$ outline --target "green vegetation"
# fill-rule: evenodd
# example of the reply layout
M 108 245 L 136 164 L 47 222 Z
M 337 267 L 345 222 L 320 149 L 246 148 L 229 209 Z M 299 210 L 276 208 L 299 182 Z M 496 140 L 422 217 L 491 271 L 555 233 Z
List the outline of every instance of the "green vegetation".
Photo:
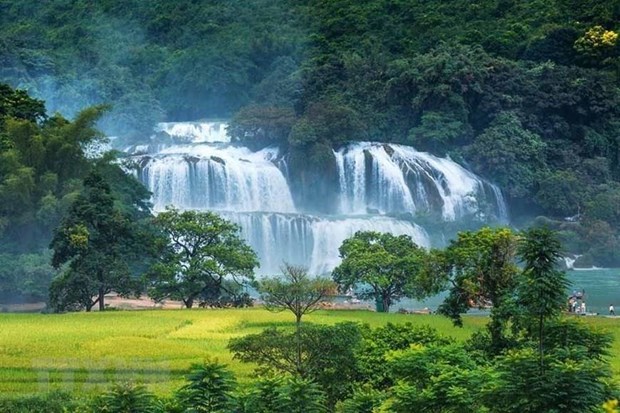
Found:
M 277 143 L 289 152 L 293 184 L 326 195 L 336 167 L 331 149 L 354 139 L 404 143 L 439 154 L 448 154 L 499 185 L 510 202 L 513 217 L 523 226 L 540 214 L 561 231 L 570 253 L 582 255 L 577 265 L 620 266 L 619 215 L 616 207 L 620 194 L 619 130 L 620 6 L 618 1 L 532 0 L 431 1 L 375 0 L 359 3 L 346 0 L 259 0 L 216 2 L 202 1 L 154 2 L 103 0 L 94 5 L 84 0 L 41 2 L 31 0 L 0 3 L 0 79 L 42 98 L 54 110 L 73 116 L 87 106 L 108 102 L 114 106 L 100 124 L 109 135 L 121 135 L 124 141 L 148 137 L 156 120 L 190 120 L 206 117 L 233 117 L 230 132 L 236 138 L 254 147 Z M 22 108 L 43 115 L 39 101 L 38 109 L 29 104 L 0 112 L 19 119 Z M 302 202 L 318 202 L 310 195 L 301 190 Z M 12 184 L 28 179 L 23 169 Z
M 225 290 L 231 296 L 234 292 L 234 285 L 240 285 L 253 281 L 254 277 L 253 269 L 259 265 L 255 252 L 240 237 L 240 228 L 213 212 L 181 211 L 171 208 L 157 215 L 153 221 L 154 227 L 163 234 L 161 241 L 162 246 L 158 252 L 158 259 L 149 271 L 151 280 L 149 287 L 149 295 L 157 300 L 169 299 L 182 300 L 187 308 L 192 308 L 194 301 L 198 299 L 207 304 L 217 302 Z M 227 290 L 227 282 L 231 290 Z
M 514 294 L 520 275 L 516 262 L 517 235 L 508 228 L 484 228 L 475 232 L 461 232 L 445 251 L 438 252 L 433 256 L 438 263 L 434 265 L 435 271 L 430 275 L 438 279 L 433 283 L 439 283 L 450 291 L 448 296 L 438 310 L 438 312 L 452 318 L 456 326 L 460 324 L 461 314 L 472 308 L 491 308 L 491 320 L 488 326 L 491 336 L 491 345 L 495 354 L 499 353 L 506 348 L 505 331 L 514 309 L 507 307 Z
M 414 243 L 409 235 L 395 236 L 388 233 L 367 232 L 359 231 L 350 238 L 344 241 L 339 250 L 342 263 L 333 272 L 334 281 L 338 284 L 342 292 L 358 287 L 356 294 L 363 299 L 373 299 L 377 301 L 377 306 L 380 311 L 388 312 L 393 302 L 405 297 L 418 297 L 428 295 L 428 291 L 423 291 L 416 285 L 419 277 L 423 271 L 427 257 L 426 251 Z
M 133 210 L 129 214 L 117 206 L 110 186 L 101 175 L 94 171 L 85 178 L 82 190 L 76 198 L 60 226 L 56 229 L 50 246 L 53 250 L 52 265 L 57 269 L 67 263 L 65 271 L 52 282 L 50 294 L 50 305 L 56 311 L 85 310 L 89 312 L 94 305 L 98 303 L 100 312 L 105 309 L 104 296 L 113 291 L 123 295 L 140 292 L 140 284 L 135 270 L 141 266 L 131 264 L 134 260 L 144 264 L 149 243 L 148 238 L 141 236 L 146 232 L 141 230 L 139 223 L 147 220 L 149 211 L 140 209 L 135 204 L 125 205 Z M 141 218 L 136 223 L 131 220 L 136 218 Z
M 309 314 L 319 309 L 322 304 L 330 300 L 336 294 L 337 286 L 330 280 L 322 277 L 310 278 L 305 268 L 285 263 L 282 268 L 282 277 L 265 278 L 258 283 L 258 288 L 264 307 L 270 311 L 277 312 L 288 310 L 295 316 L 295 358 L 282 357 L 286 360 L 293 360 L 292 367 L 294 372 L 300 376 L 305 377 L 306 367 L 302 360 L 303 347 L 301 322 L 304 315 Z M 271 331 L 266 331 L 268 340 L 284 343 L 289 343 L 288 337 L 284 337 L 275 330 Z M 249 356 L 245 355 L 241 358 L 247 361 L 253 361 L 260 362 L 261 357 L 255 357 L 256 353 Z M 255 347 L 252 338 L 248 338 L 247 343 L 250 347 Z M 264 348 L 273 347 L 269 346 L 258 346 Z M 235 345 L 231 343 L 233 350 Z M 320 355 L 320 351 L 315 354 Z
M 294 333 L 275 328 L 266 329 L 261 333 L 232 339 L 229 347 L 235 358 L 247 363 L 255 363 L 259 365 L 257 371 L 259 375 L 277 376 L 289 375 L 316 383 L 325 394 L 329 404 L 333 407 L 338 400 L 342 400 L 354 388 L 353 383 L 357 375 L 357 353 L 362 343 L 363 336 L 357 325 L 351 322 L 345 322 L 331 326 L 308 324 L 298 327 Z
M 167 398 L 187 384 L 200 370 L 189 372 L 193 365 L 203 366 L 205 358 L 216 359 L 235 375 L 249 404 L 255 391 L 268 392 L 267 375 L 256 382 L 252 363 L 248 365 L 233 358 L 225 347 L 231 338 L 241 338 L 271 327 L 294 334 L 294 320 L 289 313 L 274 314 L 262 309 L 233 309 L 229 310 L 184 310 L 76 313 L 54 316 L 35 314 L 7 314 L 0 316 L 0 347 L 11 350 L 2 353 L 2 393 L 12 397 L 57 389 L 84 396 L 101 394 L 106 401 L 120 403 L 127 399 L 144 402 L 146 390 Z M 497 399 L 497 406 L 504 406 L 526 395 L 529 403 L 534 403 L 538 357 L 535 351 L 531 354 L 511 352 L 497 364 L 501 380 L 517 379 L 528 389 L 505 387 L 507 393 L 495 393 L 503 388 L 488 385 L 499 378 L 480 362 L 480 354 L 469 348 L 466 353 L 461 345 L 477 331 L 481 331 L 488 319 L 484 317 L 464 317 L 464 329 L 452 327 L 448 319 L 438 316 L 414 316 L 358 311 L 329 310 L 316 312 L 306 317 L 312 326 L 327 333 L 314 342 L 322 356 L 310 359 L 318 368 L 310 371 L 328 381 L 331 374 L 361 372 L 348 381 L 332 380 L 342 386 L 332 391 L 358 389 L 340 406 L 382 403 L 389 397 L 386 391 L 397 383 L 396 398 L 391 398 L 392 411 L 407 411 L 408 402 L 435 411 L 440 400 L 452 400 L 459 409 L 488 402 L 480 399 L 467 401 L 464 396 L 481 393 Z M 547 331 L 546 341 L 552 346 L 559 342 L 572 346 L 586 345 L 593 353 L 584 353 L 579 369 L 565 363 L 565 372 L 557 371 L 553 382 L 549 382 L 545 391 L 562 397 L 562 383 L 570 383 L 570 389 L 584 389 L 604 376 L 604 370 L 591 370 L 589 364 L 597 364 L 606 341 L 596 341 L 597 335 L 588 333 L 590 327 L 609 330 L 616 339 L 610 350 L 614 375 L 620 374 L 620 326 L 613 319 L 589 318 L 570 328 L 565 321 Z M 345 326 L 344 321 L 358 321 L 369 324 L 374 328 L 362 329 L 364 341 L 349 347 L 342 353 L 328 344 L 339 337 L 329 333 Z M 72 407 L 68 396 L 38 396 L 40 400 L 56 400 L 59 406 Z M 143 384 L 147 387 L 140 391 L 122 384 L 129 381 Z M 352 358 L 331 358 L 355 352 L 355 366 Z M 456 384 L 464 393 L 444 391 Z M 520 411 L 505 406 L 501 411 Z M 361 377 L 368 382 L 354 385 Z M 213 391 L 227 387 L 223 386 L 210 387 Z M 289 347 L 294 352 L 295 347 L 289 339 Z M 279 341 L 281 347 L 286 347 L 287 341 Z M 110 388 L 113 382 L 119 382 L 118 386 Z M 521 367 L 516 366 L 521 362 L 529 363 Z M 217 373 L 218 381 L 225 377 Z M 563 364 L 558 359 L 553 365 Z M 584 386 L 573 386 L 576 381 Z M 413 388 L 424 388 L 421 393 Z M 201 392 L 191 397 L 201 397 Z
M 41 101 L 31 98 L 25 93 L 0 83 L 0 263 L 0 299 L 4 302 L 27 300 L 48 300 L 47 291 L 56 273 L 50 264 L 52 260 L 57 267 L 73 258 L 70 269 L 64 272 L 64 283 L 70 283 L 81 277 L 91 279 L 102 275 L 85 274 L 98 266 L 111 268 L 112 262 L 119 264 L 120 255 L 126 258 L 137 248 L 127 248 L 131 243 L 126 243 L 120 252 L 119 242 L 110 246 L 111 232 L 131 226 L 132 235 L 137 235 L 139 223 L 149 215 L 148 191 L 132 177 L 124 173 L 113 154 L 94 156 L 97 147 L 105 142 L 101 134 L 93 126 L 104 112 L 106 107 L 93 107 L 83 110 L 71 122 L 58 115 L 48 116 Z M 69 299 L 60 284 L 56 284 L 59 299 L 64 305 L 93 306 L 89 298 L 73 296 Z M 91 284 L 87 289 L 120 289 L 119 283 L 110 282 L 108 286 Z M 94 223 L 94 214 L 107 214 L 105 229 Z M 54 232 L 62 222 L 62 228 L 54 240 L 55 255 L 47 250 Z
M 116 311 L 51 315 L 35 314 L 0 314 L 0 366 L 0 392 L 9 395 L 25 394 L 58 388 L 89 393 L 100 392 L 116 381 L 141 380 L 156 394 L 166 394 L 181 386 L 183 375 L 192 364 L 201 362 L 207 357 L 217 359 L 229 366 L 241 382 L 248 382 L 253 376 L 252 367 L 234 359 L 227 347 L 229 339 L 257 333 L 268 327 L 285 328 L 294 332 L 294 319 L 290 313 L 272 313 L 260 308 L 243 309 L 128 311 Z M 388 322 L 399 323 L 411 322 L 417 325 L 431 324 L 443 334 L 464 340 L 486 323 L 485 317 L 465 317 L 463 330 L 453 328 L 449 320 L 439 316 L 412 316 L 362 311 L 335 310 L 314 312 L 304 318 L 309 323 L 332 325 L 339 322 L 358 321 L 376 327 L 384 325 Z M 620 330 L 607 319 L 592 321 L 611 328 L 620 339 Z M 615 372 L 620 375 L 620 358 L 615 363 Z
M 7 315 L 0 317 L 0 391 L 13 395 L 57 389 L 95 395 L 80 411 L 235 411 L 349 411 L 515 413 L 568 411 L 598 412 L 605 401 L 620 396 L 612 377 L 619 374 L 618 341 L 588 324 L 609 326 L 616 337 L 620 332 L 612 320 L 578 321 L 561 317 L 566 279 L 557 269 L 562 240 L 569 252 L 582 254 L 581 264 L 620 265 L 620 88 L 619 1 L 527 0 L 437 1 L 373 0 L 362 3 L 346 0 L 192 2 L 45 1 L 0 2 L 0 80 L 25 87 L 56 109 L 75 115 L 73 121 L 46 113 L 43 102 L 0 82 L 0 297 L 43 298 L 49 284 L 52 310 L 105 309 L 105 293 L 133 294 L 147 290 L 157 299 L 176 298 L 191 308 L 195 300 L 220 303 L 224 292 L 237 302 L 239 280 L 252 281 L 257 256 L 238 237 L 239 228 L 211 213 L 168 211 L 151 220 L 147 191 L 123 171 L 115 154 L 93 154 L 105 141 L 96 124 L 119 136 L 118 145 L 139 141 L 158 119 L 188 119 L 210 116 L 231 117 L 231 138 L 252 147 L 279 145 L 287 156 L 291 183 L 299 187 L 303 205 L 326 200 L 336 168 L 333 150 L 356 139 L 403 143 L 456 159 L 500 185 L 518 224 L 526 226 L 536 218 L 534 229 L 519 233 L 503 228 L 462 232 L 443 250 L 423 251 L 407 237 L 358 232 L 339 249 L 344 262 L 332 274 L 341 288 L 368 287 L 360 296 L 376 298 L 385 311 L 402 296 L 421 297 L 448 290 L 441 312 L 466 329 L 447 327 L 448 318 L 321 310 L 307 316 L 325 292 L 297 277 L 283 283 L 267 279 L 262 290 L 269 307 L 288 307 L 297 320 L 260 309 L 47 315 Z M 78 410 L 79 401 L 62 392 L 15 401 L 0 400 L 0 410 Z M 461 316 L 468 308 L 491 307 L 489 319 Z M 150 267 L 149 279 L 138 278 Z

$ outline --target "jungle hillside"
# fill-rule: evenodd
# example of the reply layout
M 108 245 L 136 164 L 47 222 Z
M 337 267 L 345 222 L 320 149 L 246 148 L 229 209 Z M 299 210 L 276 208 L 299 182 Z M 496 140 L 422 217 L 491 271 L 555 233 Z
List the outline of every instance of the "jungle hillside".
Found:
M 316 181 L 335 164 L 332 149 L 352 141 L 376 141 L 408 144 L 440 156 L 446 155 L 498 185 L 510 205 L 512 224 L 521 227 L 543 222 L 558 231 L 567 252 L 579 256 L 576 265 L 620 266 L 620 45 L 620 1 L 532 0 L 431 1 L 375 0 L 365 2 L 321 0 L 176 1 L 100 1 L 68 0 L 48 2 L 0 0 L 0 81 L 10 85 L 2 89 L 0 118 L 5 143 L 17 136 L 34 136 L 36 143 L 1 145 L 0 188 L 1 221 L 0 258 L 9 267 L 25 269 L 25 279 L 47 278 L 51 229 L 56 226 L 86 174 L 83 147 L 97 136 L 95 128 L 112 137 L 119 147 L 149 138 L 155 122 L 219 118 L 230 119 L 229 134 L 249 146 L 279 145 Z M 114 190 L 129 203 L 142 202 L 149 196 L 127 182 Z M 17 98 L 30 102 L 27 112 L 19 112 Z M 63 150 L 76 158 L 68 162 Z

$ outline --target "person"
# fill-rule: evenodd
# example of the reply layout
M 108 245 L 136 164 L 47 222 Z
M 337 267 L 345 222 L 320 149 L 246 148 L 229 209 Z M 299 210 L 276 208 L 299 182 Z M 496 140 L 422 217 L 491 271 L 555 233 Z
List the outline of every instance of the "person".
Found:
M 615 313 L 613 304 L 610 304 L 609 309 L 609 313 L 610 315 L 614 315 L 615 317 Z
M 582 301 L 581 305 L 581 309 L 580 314 L 582 315 L 586 315 L 586 305 L 585 301 Z

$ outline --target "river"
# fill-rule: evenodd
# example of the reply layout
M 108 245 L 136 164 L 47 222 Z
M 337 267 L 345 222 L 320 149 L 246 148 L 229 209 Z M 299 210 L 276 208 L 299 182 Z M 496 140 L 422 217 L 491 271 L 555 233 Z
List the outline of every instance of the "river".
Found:
M 593 269 L 579 269 L 566 271 L 567 278 L 570 280 L 571 285 L 567 291 L 567 297 L 574 291 L 585 291 L 585 300 L 587 307 L 587 312 L 592 313 L 598 313 L 602 315 L 608 315 L 609 304 L 613 304 L 618 314 L 620 314 L 620 268 L 595 268 Z M 392 305 L 391 311 L 395 312 L 402 308 L 408 310 L 423 310 L 425 307 L 435 312 L 445 296 L 445 292 L 437 296 L 421 301 L 405 299 Z M 478 314 L 484 314 L 487 312 L 472 310 L 471 313 Z

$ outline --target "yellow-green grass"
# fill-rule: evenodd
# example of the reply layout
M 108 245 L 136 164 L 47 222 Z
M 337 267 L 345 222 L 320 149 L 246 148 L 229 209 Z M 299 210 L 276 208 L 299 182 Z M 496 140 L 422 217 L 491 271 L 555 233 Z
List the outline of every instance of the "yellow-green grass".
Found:
M 231 338 L 259 332 L 270 326 L 293 326 L 293 317 L 289 312 L 272 313 L 260 308 L 250 309 L 121 311 L 100 313 L 75 313 L 56 315 L 30 314 L 0 314 L 0 395 L 15 395 L 49 391 L 55 389 L 81 393 L 91 393 L 103 390 L 116 381 L 141 382 L 157 394 L 167 394 L 182 385 L 184 374 L 193 363 L 199 363 L 208 358 L 216 359 L 227 364 L 241 382 L 246 382 L 253 377 L 254 365 L 245 364 L 233 359 L 226 347 Z M 356 321 L 376 327 L 390 322 L 397 323 L 411 322 L 418 325 L 431 325 L 443 334 L 464 340 L 487 322 L 485 317 L 465 317 L 464 328 L 454 328 L 448 319 L 440 316 L 387 314 L 356 310 L 324 310 L 305 316 L 304 322 L 331 324 L 346 321 Z M 612 362 L 615 374 L 620 376 L 620 319 L 593 318 L 586 321 L 612 331 L 615 337 Z

